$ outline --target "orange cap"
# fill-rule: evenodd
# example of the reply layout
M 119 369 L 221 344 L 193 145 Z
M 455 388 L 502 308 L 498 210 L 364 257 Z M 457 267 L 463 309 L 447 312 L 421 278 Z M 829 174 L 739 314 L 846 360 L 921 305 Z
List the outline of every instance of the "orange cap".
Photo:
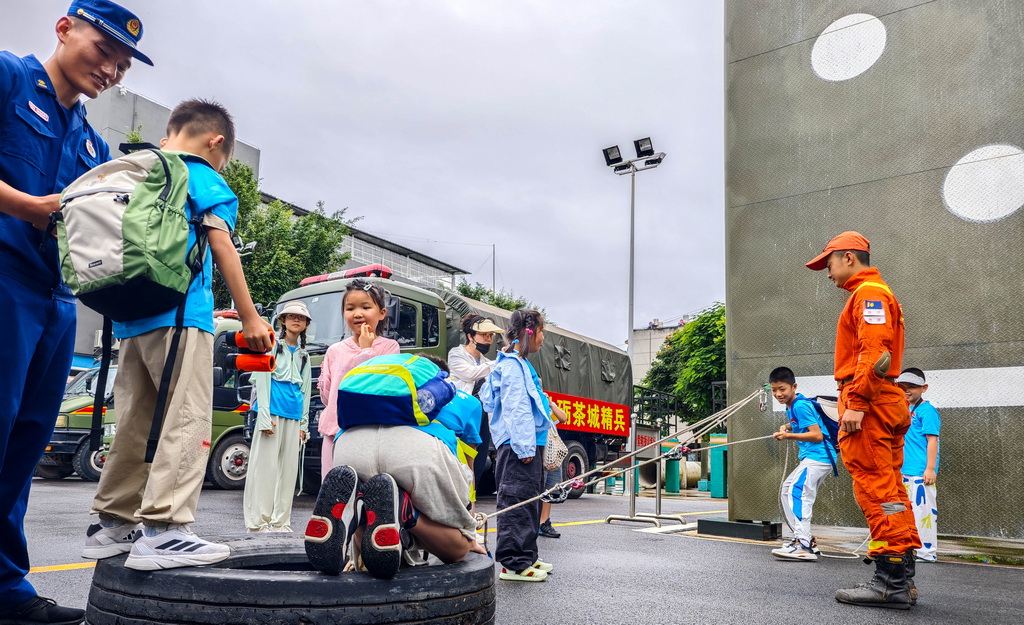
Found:
M 845 231 L 829 241 L 822 253 L 806 264 L 809 269 L 817 271 L 823 269 L 827 266 L 827 259 L 830 254 L 836 251 L 854 250 L 870 252 L 870 244 L 868 240 L 858 232 L 854 231 Z

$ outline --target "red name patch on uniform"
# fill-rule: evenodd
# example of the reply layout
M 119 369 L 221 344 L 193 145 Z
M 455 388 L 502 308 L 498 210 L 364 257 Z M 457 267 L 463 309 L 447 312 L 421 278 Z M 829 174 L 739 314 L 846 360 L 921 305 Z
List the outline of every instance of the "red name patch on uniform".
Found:
M 202 447 L 208 448 L 211 446 L 210 441 L 203 441 L 201 444 Z

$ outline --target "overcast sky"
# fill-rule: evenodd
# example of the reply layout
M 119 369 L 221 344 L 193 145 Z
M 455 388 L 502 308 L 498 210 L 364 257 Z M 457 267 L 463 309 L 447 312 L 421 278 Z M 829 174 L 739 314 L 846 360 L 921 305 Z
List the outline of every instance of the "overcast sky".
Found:
M 497 287 L 524 296 L 543 306 L 558 325 L 620 346 L 626 340 L 630 177 L 614 175 L 604 164 L 601 149 L 617 143 L 627 158 L 633 157 L 632 140 L 650 136 L 656 149 L 669 155 L 659 168 L 637 174 L 635 326 L 644 328 L 653 317 L 669 321 L 724 299 L 723 8 L 717 0 L 382 1 L 124 0 L 142 19 L 145 33 L 140 46 L 157 64 L 152 68 L 136 62 L 123 84 L 167 107 L 189 97 L 217 98 L 235 115 L 239 138 L 260 148 L 262 188 L 270 194 L 307 209 L 324 199 L 329 212 L 347 207 L 347 217 L 362 217 L 358 227 L 469 271 L 469 280 L 491 285 L 491 243 L 497 244 Z M 67 10 L 67 0 L 4 0 L 0 47 L 22 55 L 32 53 L 45 60 L 54 48 L 53 24 Z

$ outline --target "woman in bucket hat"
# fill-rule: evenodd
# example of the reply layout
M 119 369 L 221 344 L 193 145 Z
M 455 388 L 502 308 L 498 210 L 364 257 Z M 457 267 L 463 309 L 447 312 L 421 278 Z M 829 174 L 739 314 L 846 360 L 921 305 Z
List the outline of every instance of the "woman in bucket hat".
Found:
M 299 300 L 284 305 L 276 319 L 279 335 L 274 349 L 276 365 L 273 371 L 252 373 L 253 394 L 252 409 L 257 415 L 253 435 L 243 503 L 245 521 L 248 532 L 291 532 L 290 521 L 301 448 L 308 436 L 308 414 L 311 386 L 311 362 L 305 349 L 307 329 L 312 320 L 305 304 Z

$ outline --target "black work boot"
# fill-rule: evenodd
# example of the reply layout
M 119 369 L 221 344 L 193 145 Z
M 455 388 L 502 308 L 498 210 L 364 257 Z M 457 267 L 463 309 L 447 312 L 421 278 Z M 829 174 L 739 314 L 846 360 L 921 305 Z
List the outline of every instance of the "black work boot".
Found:
M 85 615 L 84 610 L 58 606 L 54 600 L 37 596 L 14 608 L 0 612 L 0 622 L 13 625 L 40 625 L 44 624 L 57 625 L 77 625 L 83 621 Z
M 912 602 L 908 587 L 905 555 L 883 554 L 874 558 L 875 572 L 871 580 L 865 584 L 861 584 L 849 589 L 841 589 L 836 592 L 836 601 L 854 605 L 905 610 L 911 608 Z
M 918 600 L 918 593 L 914 579 L 916 571 L 916 550 L 911 549 L 907 551 L 904 555 L 906 570 L 906 574 L 908 593 L 910 597 L 912 605 L 916 605 Z
M 539 535 L 551 538 L 560 538 L 561 534 L 554 529 L 551 523 L 550 518 L 542 523 L 539 529 Z

